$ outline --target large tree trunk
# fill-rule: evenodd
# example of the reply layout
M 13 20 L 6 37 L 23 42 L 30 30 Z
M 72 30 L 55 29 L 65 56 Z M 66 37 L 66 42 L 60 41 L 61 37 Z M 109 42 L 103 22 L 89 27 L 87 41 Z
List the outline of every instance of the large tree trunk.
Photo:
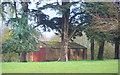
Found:
M 99 51 L 97 59 L 98 57 L 98 60 L 103 60 L 103 58 L 104 46 L 105 41 L 103 40 L 99 46 Z
M 94 39 L 91 39 L 91 60 L 94 60 Z
M 63 22 L 62 31 L 61 44 L 61 49 L 60 53 L 61 57 L 60 55 L 60 61 L 66 61 L 67 63 L 68 59 L 68 35 L 69 23 L 68 23 L 70 12 L 70 8 L 69 8 L 65 11 L 63 11 L 63 16 L 62 14 Z M 69 0 L 68 1 L 68 2 L 62 2 L 62 5 L 65 5 L 69 3 L 69 1 Z
M 27 62 L 26 57 L 27 53 L 25 52 L 21 52 L 20 57 L 20 62 Z
M 119 59 L 119 41 L 116 40 L 115 43 L 115 58 L 113 59 Z
M 67 20 L 66 16 L 64 16 L 64 20 L 63 29 L 62 34 L 63 32 L 62 36 L 63 34 L 61 41 L 61 56 L 60 60 L 63 61 L 68 61 L 68 27 L 69 29 Z
M 61 44 L 61 54 L 60 61 L 66 61 L 67 63 L 68 59 L 68 42 L 63 41 Z

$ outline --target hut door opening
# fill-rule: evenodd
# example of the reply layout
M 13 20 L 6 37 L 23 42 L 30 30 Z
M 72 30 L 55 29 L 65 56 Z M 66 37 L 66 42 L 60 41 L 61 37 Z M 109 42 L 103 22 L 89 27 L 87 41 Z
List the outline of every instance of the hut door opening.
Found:
M 46 48 L 40 48 L 40 62 L 42 62 L 46 60 Z
M 44 62 L 46 58 L 46 48 L 39 48 L 39 52 L 34 52 L 33 55 L 33 61 L 38 62 Z

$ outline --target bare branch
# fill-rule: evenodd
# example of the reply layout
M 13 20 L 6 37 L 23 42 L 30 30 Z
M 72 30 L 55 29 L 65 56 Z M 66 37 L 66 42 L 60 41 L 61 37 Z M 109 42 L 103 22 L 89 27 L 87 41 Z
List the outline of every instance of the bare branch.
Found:
M 83 22 L 81 23 L 77 26 L 75 28 L 68 38 L 69 41 L 75 33 L 76 31 L 79 27 L 79 26 L 84 24 L 85 23 L 87 22 Z
M 12 1 L 14 1 L 15 13 L 16 18 L 18 18 L 17 13 L 17 9 L 15 0 Z
M 68 40 L 70 40 L 74 34 L 76 32 L 77 28 L 75 28 L 68 38 Z

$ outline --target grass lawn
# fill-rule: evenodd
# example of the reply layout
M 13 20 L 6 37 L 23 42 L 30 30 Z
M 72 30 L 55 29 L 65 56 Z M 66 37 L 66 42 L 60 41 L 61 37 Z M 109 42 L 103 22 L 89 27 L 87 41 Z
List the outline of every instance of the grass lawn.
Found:
M 118 73 L 118 60 L 105 60 L 101 61 L 77 61 L 61 62 L 31 62 L 23 63 L 19 62 L 21 63 L 17 62 L 8 62 L 8 63 L 6 62 L 2 63 L 2 72 L 5 73 Z

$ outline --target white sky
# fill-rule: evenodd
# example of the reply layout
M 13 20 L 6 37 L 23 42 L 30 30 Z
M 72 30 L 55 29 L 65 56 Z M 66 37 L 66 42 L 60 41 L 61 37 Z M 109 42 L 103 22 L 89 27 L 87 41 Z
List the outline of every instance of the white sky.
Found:
M 44 13 L 50 16 L 50 18 L 57 17 L 59 16 L 57 14 L 56 16 L 56 12 L 50 9 L 46 9 L 42 11 L 44 12 Z M 42 31 L 41 32 L 43 32 L 42 35 L 43 33 L 43 37 L 44 35 L 48 40 L 55 35 L 53 31 L 51 29 L 51 32 L 44 32 L 42 30 L 42 28 L 38 28 Z M 43 0 L 39 6 L 40 7 L 41 7 L 47 3 L 45 2 L 49 3 L 52 3 L 56 1 L 57 0 L 51 0 L 47 1 L 49 0 L 44 0 L 44 2 Z M 29 8 L 34 9 L 36 8 L 36 5 L 33 1 L 31 5 L 29 5 Z

